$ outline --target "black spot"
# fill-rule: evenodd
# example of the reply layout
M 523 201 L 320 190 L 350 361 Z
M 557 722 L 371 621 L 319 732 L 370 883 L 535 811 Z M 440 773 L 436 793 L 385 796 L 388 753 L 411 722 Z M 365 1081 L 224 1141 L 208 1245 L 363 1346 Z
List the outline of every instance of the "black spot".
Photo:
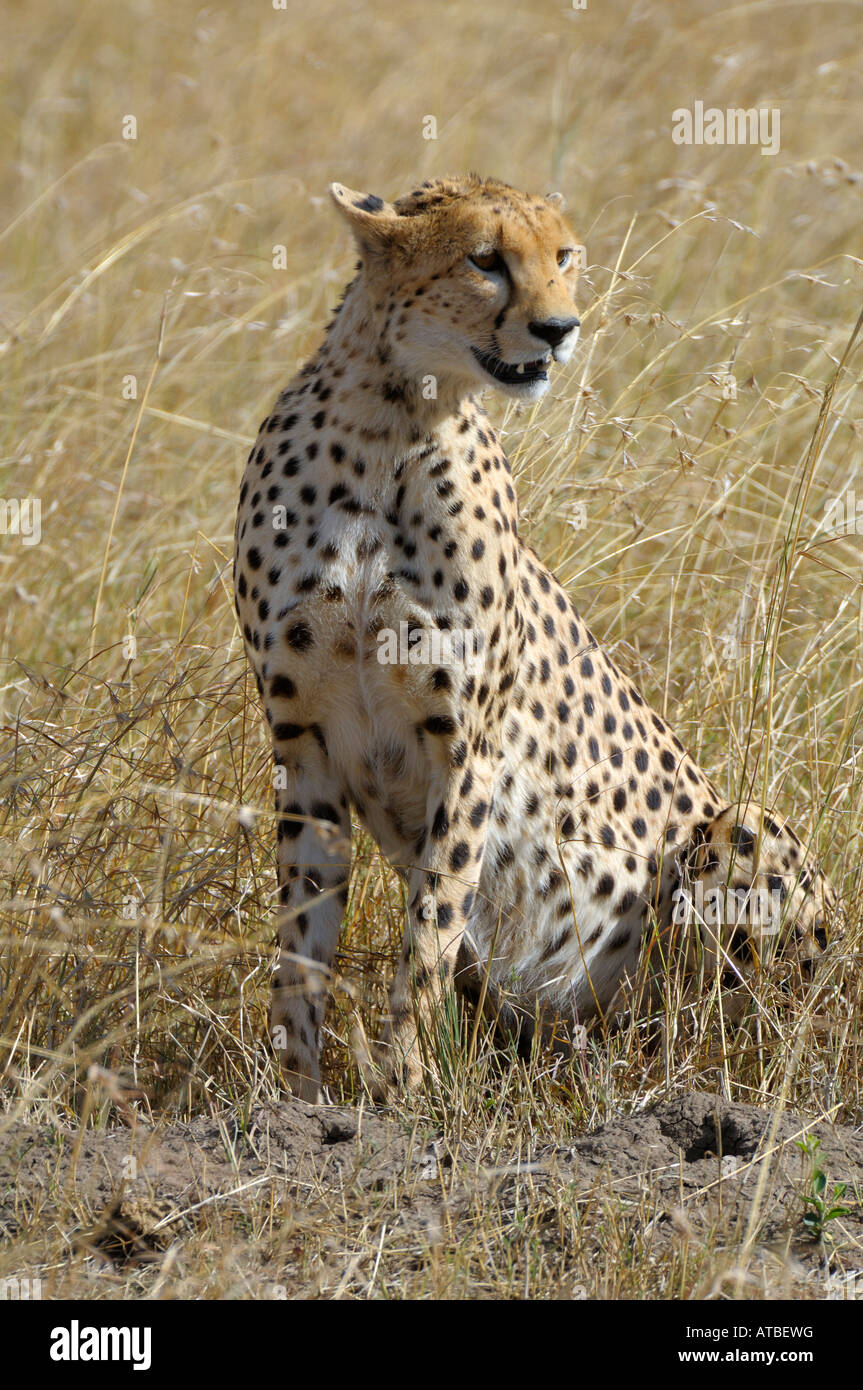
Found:
M 741 824 L 734 825 L 731 835 L 731 842 L 734 849 L 745 855 L 750 856 L 753 854 L 755 847 L 755 836 L 749 828 Z
M 292 819 L 293 815 L 303 816 L 302 806 L 295 802 L 285 808 L 285 817 L 279 821 L 280 834 L 283 838 L 294 839 L 301 834 L 303 827 L 303 821 Z
M 779 894 L 781 902 L 785 900 L 788 891 L 784 881 L 781 876 L 773 874 L 768 876 L 768 886 L 771 892 Z
M 289 646 L 296 651 L 301 652 L 308 650 L 314 643 L 314 638 L 310 627 L 303 622 L 292 625 L 286 632 L 285 639 Z
M 455 722 L 451 716 L 432 716 L 425 720 L 422 726 L 427 732 L 436 735 L 445 735 L 454 733 L 456 727 Z
M 304 726 L 293 723 L 277 723 L 273 729 L 274 738 L 280 741 L 285 741 L 297 738 L 306 731 Z
M 511 844 L 505 843 L 498 849 L 495 860 L 495 865 L 496 871 L 500 871 L 514 863 L 514 854 Z
M 449 863 L 450 869 L 455 872 L 461 870 L 469 860 L 469 847 L 466 841 L 461 841 L 456 844 L 451 853 Z

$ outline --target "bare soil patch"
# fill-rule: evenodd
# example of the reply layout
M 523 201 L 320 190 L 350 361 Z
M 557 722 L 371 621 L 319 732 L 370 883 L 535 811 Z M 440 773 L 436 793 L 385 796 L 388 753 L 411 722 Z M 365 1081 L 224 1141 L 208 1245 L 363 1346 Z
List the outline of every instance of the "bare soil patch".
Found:
M 78 1132 L 45 1126 L 17 1128 L 0 1139 L 0 1228 L 6 1240 L 21 1235 L 37 1214 L 42 1229 L 64 1225 L 70 1257 L 101 1260 L 116 1267 L 162 1259 L 165 1251 L 212 1227 L 215 1218 L 234 1218 L 233 1233 L 265 1198 L 294 1233 L 294 1260 L 279 1263 L 280 1286 L 288 1298 L 326 1292 L 304 1266 L 300 1239 L 320 1220 L 341 1211 L 347 1250 L 352 1230 L 397 1226 L 420 1265 L 433 1246 L 461 1240 L 491 1207 L 523 1206 L 542 1244 L 552 1248 L 563 1272 L 573 1243 L 573 1228 L 560 1220 L 562 1210 L 577 1210 L 581 1240 L 601 1263 L 606 1225 L 633 1215 L 653 1254 L 671 1242 L 714 1245 L 721 1226 L 728 1270 L 742 1249 L 783 1266 L 787 1278 L 823 1298 L 812 1279 L 829 1275 L 831 1245 L 814 1240 L 803 1224 L 804 1196 L 811 1188 L 812 1158 L 798 1146 L 807 1137 L 819 1139 L 818 1160 L 830 1183 L 846 1182 L 849 1211 L 834 1227 L 847 1256 L 863 1250 L 863 1134 L 849 1126 L 816 1123 L 695 1092 L 610 1122 L 564 1146 L 540 1144 L 519 1154 L 476 1155 L 450 1138 L 418 1125 L 411 1130 L 387 1113 L 339 1106 L 316 1108 L 295 1099 L 259 1107 L 242 1126 L 234 1114 L 198 1118 L 189 1123 Z M 350 1272 L 349 1261 L 332 1251 L 335 1270 Z M 575 1281 L 576 1296 L 585 1296 L 584 1284 Z

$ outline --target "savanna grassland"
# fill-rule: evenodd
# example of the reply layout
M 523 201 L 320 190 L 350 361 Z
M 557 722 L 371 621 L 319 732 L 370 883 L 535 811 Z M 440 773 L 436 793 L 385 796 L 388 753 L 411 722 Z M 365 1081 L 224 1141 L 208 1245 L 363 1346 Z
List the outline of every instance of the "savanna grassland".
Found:
M 0 533 L 0 1060 L 2 1064 L 0 1274 L 41 1276 L 44 1297 L 477 1297 L 823 1297 L 827 1277 L 863 1268 L 855 1184 L 826 1236 L 802 1225 L 810 1173 L 789 1180 L 782 1209 L 770 1209 L 771 1184 L 706 1209 L 690 1184 L 651 1181 L 631 1129 L 656 1105 L 693 1092 L 759 1108 L 796 1141 L 812 1123 L 863 1124 L 859 1019 L 863 837 L 863 423 L 857 321 L 863 308 L 862 19 L 859 4 L 589 1 L 581 12 L 558 0 L 273 4 L 3 3 L 0 116 L 0 498 L 39 500 L 41 537 Z M 373 1181 L 356 1139 L 282 1103 L 266 1030 L 275 884 L 270 752 L 231 607 L 230 560 L 238 480 L 260 418 L 318 340 L 354 259 L 325 191 L 330 180 L 393 197 L 427 177 L 471 168 L 538 192 L 561 189 L 584 250 L 581 349 L 536 408 L 493 406 L 517 480 L 524 533 L 566 584 L 588 621 L 725 792 L 780 803 L 835 881 L 848 916 L 814 986 L 792 1000 L 757 993 L 743 1028 L 723 1031 L 711 995 L 694 1011 L 670 1001 L 659 1047 L 637 1027 L 594 1038 L 570 1066 L 494 1052 L 481 1030 L 469 1033 L 439 1088 L 373 1114 L 354 1064 L 361 1038 L 376 1035 L 404 916 L 399 882 L 360 833 L 325 1053 L 330 1098 L 369 1126 Z M 716 107 L 769 107 L 781 112 L 780 149 L 674 143 L 671 113 L 698 100 Z M 580 1186 L 548 1163 L 603 1124 L 620 1125 L 640 1178 L 632 1191 L 595 1173 Z M 116 1236 L 117 1170 L 142 1137 L 163 1160 L 125 1173 L 127 1207 L 168 1199 L 167 1214 Z M 216 1178 L 177 1175 L 184 1143 L 204 1145 Z M 261 1114 L 281 1116 L 283 1146 L 260 1156 Z M 352 1160 L 328 1169 L 319 1154 L 344 1142 Z M 828 508 L 839 497 L 852 524 L 837 532 Z

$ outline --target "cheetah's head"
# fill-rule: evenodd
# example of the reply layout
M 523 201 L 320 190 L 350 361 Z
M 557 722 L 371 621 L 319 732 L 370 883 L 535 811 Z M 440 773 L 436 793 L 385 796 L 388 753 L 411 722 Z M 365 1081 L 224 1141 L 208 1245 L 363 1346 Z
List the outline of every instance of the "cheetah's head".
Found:
M 530 196 L 497 181 L 471 176 L 430 181 L 393 203 L 334 184 L 329 189 L 336 205 L 351 227 L 361 252 L 361 270 L 386 348 L 404 376 L 430 378 L 454 390 L 467 391 L 489 384 L 524 400 L 538 399 L 548 389 L 548 369 L 552 361 L 567 362 L 575 348 L 579 326 L 573 299 L 578 259 L 573 234 L 562 216 L 560 195 Z
M 686 903 L 696 902 L 688 921 L 697 928 L 687 936 L 693 964 L 700 953 L 707 966 L 718 970 L 723 988 L 729 995 L 724 1011 L 728 1019 L 738 1016 L 750 997 L 754 978 L 766 967 L 777 983 L 813 979 L 829 942 L 842 934 L 845 916 L 832 885 L 813 860 L 806 861 L 804 845 L 775 809 L 762 817 L 757 801 L 728 807 L 707 824 L 698 827 L 689 848 L 680 857 Z

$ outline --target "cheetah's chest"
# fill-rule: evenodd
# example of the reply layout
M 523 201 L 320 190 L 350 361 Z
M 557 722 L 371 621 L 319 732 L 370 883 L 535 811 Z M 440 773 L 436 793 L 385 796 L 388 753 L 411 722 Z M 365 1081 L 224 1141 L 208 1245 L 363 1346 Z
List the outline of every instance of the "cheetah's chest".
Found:
M 447 675 L 448 651 L 438 652 L 434 642 L 442 636 L 431 607 L 421 602 L 397 572 L 397 557 L 386 542 L 386 528 L 367 516 L 360 527 L 331 528 L 322 517 L 318 554 L 289 567 L 295 575 L 311 562 L 316 583 L 306 591 L 302 577 L 288 584 L 266 635 L 264 687 L 276 672 L 288 676 L 294 694 L 289 711 L 294 723 L 316 726 L 324 737 L 331 766 L 344 782 L 359 813 L 385 853 L 397 861 L 405 856 L 422 831 L 430 800 L 446 773 L 442 751 L 421 732 L 429 718 L 454 718 L 459 679 Z M 324 555 L 338 536 L 337 554 Z M 436 666 L 431 659 L 438 654 L 445 664 Z M 418 634 L 429 639 L 424 645 L 417 641 Z

